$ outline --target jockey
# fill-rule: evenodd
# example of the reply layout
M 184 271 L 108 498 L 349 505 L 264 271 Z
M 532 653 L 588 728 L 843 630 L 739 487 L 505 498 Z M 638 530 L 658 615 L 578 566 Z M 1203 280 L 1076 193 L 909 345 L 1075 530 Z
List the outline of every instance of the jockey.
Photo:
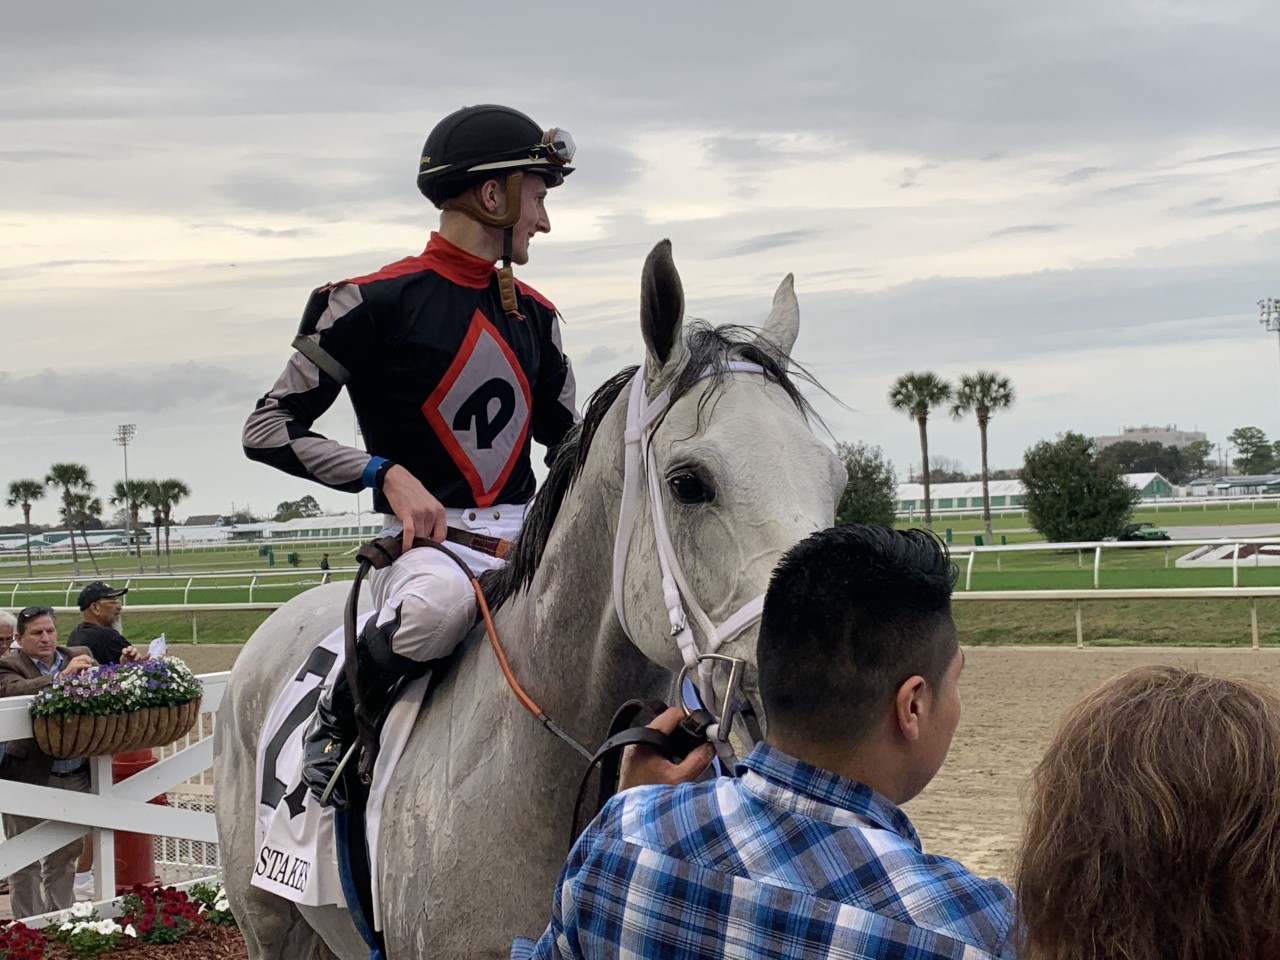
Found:
M 246 456 L 347 493 L 372 488 L 375 507 L 386 515 L 383 533 L 403 536 L 404 552 L 390 567 L 372 573 L 370 584 L 375 610 L 357 639 L 357 685 L 370 716 L 383 712 L 395 681 L 452 652 L 478 616 L 473 589 L 458 567 L 434 548 L 411 548 L 414 537 L 455 540 L 451 547 L 478 572 L 502 562 L 484 550 L 484 538 L 513 539 L 536 486 L 530 459 L 531 439 L 553 451 L 578 419 L 573 372 L 562 350 L 557 311 L 550 301 L 512 275 L 511 265 L 528 263 L 530 239 L 551 229 L 544 205 L 547 192 L 572 172 L 573 140 L 558 128 L 545 132 L 527 116 L 506 106 L 482 105 L 460 109 L 439 121 L 426 140 L 417 177 L 418 189 L 442 212 L 425 250 L 366 276 L 319 287 L 308 301 L 289 362 L 274 386 L 257 404 L 243 429 Z M 355 738 L 353 699 L 343 672 L 321 698 L 304 738 L 304 779 L 318 798 Z M 346 385 L 368 452 L 313 433 L 312 424 L 331 406 Z M 349 800 L 339 784 L 329 800 L 341 809 Z

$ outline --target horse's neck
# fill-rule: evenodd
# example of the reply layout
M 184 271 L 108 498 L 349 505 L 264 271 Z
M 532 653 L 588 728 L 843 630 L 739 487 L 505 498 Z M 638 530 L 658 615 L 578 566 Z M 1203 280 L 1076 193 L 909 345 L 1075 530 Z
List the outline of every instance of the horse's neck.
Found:
M 530 589 L 513 600 L 498 614 L 502 635 L 513 637 L 508 654 L 516 675 L 549 717 L 592 749 L 602 738 L 613 713 L 625 699 L 659 693 L 671 675 L 648 661 L 623 634 L 615 616 L 612 595 L 612 554 L 618 504 L 606 491 L 620 492 L 621 484 L 600 481 L 584 474 L 566 495 Z M 608 436 L 603 425 L 596 444 L 621 443 Z M 621 470 L 621 455 L 615 467 Z

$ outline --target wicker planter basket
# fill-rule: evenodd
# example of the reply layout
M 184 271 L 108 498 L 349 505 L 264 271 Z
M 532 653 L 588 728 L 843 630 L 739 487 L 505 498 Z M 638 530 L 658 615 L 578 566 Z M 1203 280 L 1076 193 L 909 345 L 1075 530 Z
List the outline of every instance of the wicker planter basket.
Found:
M 75 715 L 38 716 L 32 718 L 34 736 L 40 750 L 58 759 L 76 759 L 166 745 L 186 735 L 195 724 L 200 712 L 201 699 L 174 706 L 149 707 L 125 713 L 95 716 Z

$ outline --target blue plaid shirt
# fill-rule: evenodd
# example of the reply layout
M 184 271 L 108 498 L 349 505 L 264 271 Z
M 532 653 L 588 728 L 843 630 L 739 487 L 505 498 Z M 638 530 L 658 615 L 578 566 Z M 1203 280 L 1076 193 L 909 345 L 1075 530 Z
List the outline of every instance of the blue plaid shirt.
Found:
M 536 944 L 518 939 L 512 958 L 748 958 L 830 957 L 863 960 L 980 960 L 1015 957 L 1010 939 L 1014 910 L 1012 891 L 997 879 L 980 879 L 954 860 L 926 854 L 906 813 L 865 785 L 795 759 L 774 748 L 760 744 L 738 767 L 739 777 L 679 786 L 629 789 L 611 800 L 575 845 L 563 869 L 553 901 L 551 923 Z

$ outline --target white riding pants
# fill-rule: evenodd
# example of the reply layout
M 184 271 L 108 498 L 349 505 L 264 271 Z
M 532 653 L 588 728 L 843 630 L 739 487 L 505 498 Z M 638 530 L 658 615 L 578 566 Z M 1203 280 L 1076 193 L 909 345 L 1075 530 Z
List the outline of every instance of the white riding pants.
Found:
M 462 570 L 440 550 L 421 546 L 405 553 L 388 568 L 372 572 L 369 582 L 378 625 L 383 625 L 400 616 L 400 623 L 391 639 L 391 652 L 422 663 L 449 655 L 470 630 L 478 613 L 474 590 Z M 486 508 L 446 509 L 448 526 L 478 534 L 512 541 L 518 535 L 525 516 L 526 505 L 497 505 Z M 476 574 L 501 566 L 505 561 L 449 542 L 445 545 L 465 561 Z M 380 536 L 399 534 L 404 527 L 393 517 L 388 517 Z

